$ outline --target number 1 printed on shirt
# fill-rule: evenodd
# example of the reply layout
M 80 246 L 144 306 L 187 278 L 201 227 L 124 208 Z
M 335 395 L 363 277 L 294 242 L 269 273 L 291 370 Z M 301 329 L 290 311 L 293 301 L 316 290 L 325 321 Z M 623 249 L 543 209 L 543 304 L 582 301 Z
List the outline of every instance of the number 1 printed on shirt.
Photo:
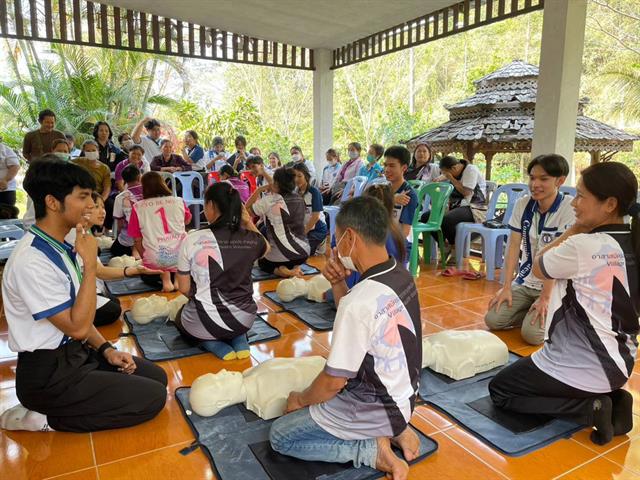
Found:
M 166 213 L 164 207 L 161 207 L 154 212 L 154 213 L 159 214 L 159 215 L 161 219 L 165 235 L 166 234 L 170 234 L 170 231 L 168 223 L 166 216 Z

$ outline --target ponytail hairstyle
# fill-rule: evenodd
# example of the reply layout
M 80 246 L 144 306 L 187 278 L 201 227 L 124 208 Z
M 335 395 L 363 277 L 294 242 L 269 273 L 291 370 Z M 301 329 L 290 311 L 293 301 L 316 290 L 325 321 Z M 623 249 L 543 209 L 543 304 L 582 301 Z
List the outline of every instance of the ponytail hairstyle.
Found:
M 213 223 L 208 227 L 213 231 L 218 228 L 226 227 L 233 232 L 239 230 L 242 218 L 242 203 L 238 191 L 228 182 L 215 183 L 208 187 L 205 193 L 205 204 L 211 201 L 222 215 Z
M 638 269 L 638 275 L 640 280 L 640 206 L 637 202 L 638 188 L 638 181 L 633 172 L 625 164 L 610 161 L 595 164 L 582 171 L 582 181 L 588 191 L 601 201 L 611 197 L 617 199 L 617 214 L 621 217 L 631 215 L 631 227 L 632 243 Z
M 406 260 L 406 241 L 401 231 L 398 223 L 394 217 L 394 195 L 389 185 L 383 184 L 374 184 L 367 188 L 364 193 L 364 196 L 372 197 L 378 199 L 385 208 L 389 216 L 389 221 L 390 231 L 398 252 L 400 261 L 404 263 Z
M 223 166 L 222 166 L 219 171 L 220 175 L 224 174 L 229 176 L 230 177 L 238 177 L 239 173 L 235 171 L 233 167 L 227 164 Z

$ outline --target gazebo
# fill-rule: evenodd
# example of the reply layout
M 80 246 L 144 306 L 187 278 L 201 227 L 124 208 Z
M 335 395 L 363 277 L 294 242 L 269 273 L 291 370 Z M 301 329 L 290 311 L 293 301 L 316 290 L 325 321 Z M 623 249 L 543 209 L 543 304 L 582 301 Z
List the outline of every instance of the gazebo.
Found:
M 531 152 L 532 146 L 539 71 L 537 66 L 516 60 L 474 82 L 477 91 L 474 95 L 455 104 L 445 106 L 450 113 L 450 120 L 442 125 L 407 141 L 408 146 L 412 148 L 419 143 L 428 142 L 433 150 L 445 154 L 455 152 L 462 153 L 465 159 L 471 161 L 476 153 L 482 153 L 486 159 L 486 179 L 491 178 L 491 160 L 496 153 L 514 153 Z M 578 103 L 574 152 L 590 152 L 592 163 L 609 159 L 618 151 L 632 151 L 635 139 L 640 141 L 640 137 L 628 133 L 584 115 L 584 108 L 588 103 L 588 98 L 581 98 Z

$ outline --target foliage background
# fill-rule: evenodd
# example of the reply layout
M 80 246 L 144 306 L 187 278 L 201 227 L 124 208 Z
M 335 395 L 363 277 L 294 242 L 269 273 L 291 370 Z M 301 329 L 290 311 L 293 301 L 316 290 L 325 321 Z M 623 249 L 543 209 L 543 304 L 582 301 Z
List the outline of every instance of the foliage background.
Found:
M 75 134 L 79 142 L 90 134 L 92 125 L 97 120 L 107 120 L 116 132 L 129 131 L 140 117 L 148 113 L 164 120 L 171 135 L 192 128 L 199 133 L 203 145 L 208 146 L 215 135 L 223 135 L 231 148 L 233 137 L 238 134 L 246 135 L 251 146 L 259 146 L 264 154 L 274 150 L 287 157 L 290 145 L 299 144 L 310 156 L 313 143 L 312 118 L 312 72 L 220 63 L 103 49 L 13 41 L 4 39 L 3 81 L 0 85 L 0 133 L 7 144 L 19 149 L 24 132 L 35 127 L 38 110 L 47 107 L 57 112 L 59 129 Z M 336 71 L 334 89 L 334 146 L 344 153 L 349 142 L 393 144 L 423 132 L 447 120 L 448 113 L 444 106 L 460 100 L 474 91 L 474 80 L 516 59 L 538 64 L 542 26 L 542 12 L 536 12 L 414 48 L 341 69 Z M 588 21 L 584 51 L 581 95 L 590 98 L 587 115 L 632 132 L 640 132 L 640 3 L 621 0 L 590 0 L 588 10 Z M 505 154 L 494 157 L 493 179 L 499 182 L 522 181 L 528 155 Z M 634 151 L 620 153 L 614 158 L 629 164 L 640 177 L 640 141 Z M 588 163 L 587 155 L 576 155 L 576 168 L 581 168 Z M 475 160 L 482 169 L 482 155 Z

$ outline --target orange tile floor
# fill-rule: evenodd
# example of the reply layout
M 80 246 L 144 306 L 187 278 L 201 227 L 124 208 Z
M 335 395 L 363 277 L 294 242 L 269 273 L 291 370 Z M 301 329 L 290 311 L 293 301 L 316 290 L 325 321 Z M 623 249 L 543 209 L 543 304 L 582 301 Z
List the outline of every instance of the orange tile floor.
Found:
M 316 333 L 287 313 L 276 313 L 276 307 L 260 295 L 275 288 L 277 281 L 266 281 L 255 285 L 255 294 L 260 310 L 270 312 L 269 321 L 283 333 L 279 340 L 252 346 L 250 359 L 223 362 L 208 354 L 160 363 L 169 376 L 169 395 L 166 407 L 157 418 L 137 427 L 89 434 L 12 432 L 0 431 L 0 479 L 13 480 L 55 478 L 61 480 L 80 480 L 211 479 L 216 478 L 204 454 L 198 450 L 184 457 L 177 452 L 195 440 L 172 393 L 179 386 L 189 385 L 200 375 L 222 369 L 241 370 L 273 357 L 316 355 L 327 356 L 332 333 Z M 617 438 L 605 447 L 599 447 L 591 443 L 586 430 L 523 457 L 516 458 L 506 457 L 480 442 L 437 412 L 427 407 L 417 407 L 412 424 L 437 441 L 440 447 L 434 455 L 411 468 L 410 479 L 553 479 L 640 479 L 640 362 L 638 362 L 627 388 L 635 396 L 635 426 L 630 435 Z M 425 268 L 416 280 L 419 289 L 424 336 L 446 329 L 484 329 L 483 318 L 489 298 L 499 287 L 498 283 L 484 280 L 474 281 L 440 277 L 434 268 Z M 16 357 L 8 348 L 6 320 L 0 318 L 0 411 L 17 403 L 14 385 Z M 117 343 L 119 349 L 138 354 L 134 339 L 117 337 L 125 327 L 122 322 L 101 329 L 105 337 Z M 521 340 L 517 330 L 497 333 L 513 351 L 524 355 L 536 351 Z M 136 299 L 132 296 L 122 298 L 123 308 L 128 309 Z M 310 263 L 320 267 L 324 259 L 315 256 Z

